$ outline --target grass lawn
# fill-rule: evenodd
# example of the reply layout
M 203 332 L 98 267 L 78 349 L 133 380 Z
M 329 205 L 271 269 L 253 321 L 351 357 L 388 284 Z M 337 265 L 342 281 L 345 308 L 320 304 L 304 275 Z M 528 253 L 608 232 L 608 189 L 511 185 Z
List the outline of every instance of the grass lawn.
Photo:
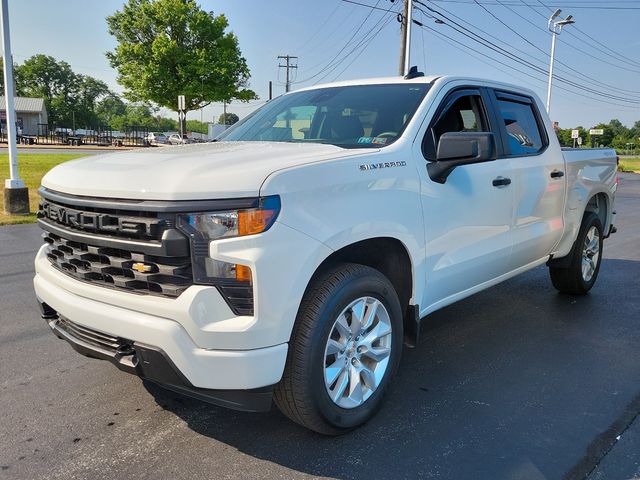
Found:
M 640 173 L 640 157 L 636 157 L 632 158 L 621 158 L 619 166 L 619 170 L 629 172 L 634 171 Z
M 63 162 L 84 156 L 81 154 L 33 154 L 18 152 L 18 158 L 19 170 L 20 176 L 29 189 L 30 205 L 31 214 L 26 216 L 8 215 L 4 213 L 4 197 L 0 198 L 0 225 L 24 223 L 31 223 L 35 222 L 35 214 L 38 204 L 38 190 L 41 180 L 45 173 L 55 166 Z M 0 155 L 0 181 L 9 178 L 9 162 L 7 152 Z

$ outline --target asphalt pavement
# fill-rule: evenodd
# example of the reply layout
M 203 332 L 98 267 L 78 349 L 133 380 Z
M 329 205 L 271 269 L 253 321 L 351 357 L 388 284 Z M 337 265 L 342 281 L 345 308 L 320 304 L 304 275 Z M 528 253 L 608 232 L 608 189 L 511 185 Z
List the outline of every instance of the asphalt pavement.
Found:
M 52 335 L 40 317 L 32 289 L 33 257 L 41 241 L 37 227 L 30 225 L 0 227 L 0 477 L 21 479 L 208 478 L 332 478 L 551 479 L 628 480 L 640 476 L 640 201 L 640 176 L 623 174 L 617 201 L 619 232 L 605 242 L 605 257 L 596 286 L 588 296 L 576 297 L 556 293 L 543 266 L 433 314 L 426 322 L 419 347 L 404 351 L 401 369 L 381 411 L 369 424 L 340 438 L 325 438 L 288 422 L 275 408 L 267 414 L 238 413 L 184 398 L 119 371 L 108 363 L 83 357 Z

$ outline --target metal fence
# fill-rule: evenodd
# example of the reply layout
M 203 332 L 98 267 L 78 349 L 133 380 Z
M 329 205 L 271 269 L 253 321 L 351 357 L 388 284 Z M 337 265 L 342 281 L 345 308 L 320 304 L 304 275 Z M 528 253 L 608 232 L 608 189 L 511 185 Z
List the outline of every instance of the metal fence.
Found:
M 73 129 L 66 127 L 44 124 L 38 124 L 38 131 L 36 135 L 17 134 L 17 142 L 23 144 L 54 145 L 79 146 L 85 145 L 98 146 L 116 146 L 145 147 L 150 146 L 148 136 L 150 131 L 148 127 L 136 125 L 126 125 L 122 131 L 113 130 L 110 126 L 101 126 Z M 0 125 L 0 142 L 7 142 L 6 125 Z

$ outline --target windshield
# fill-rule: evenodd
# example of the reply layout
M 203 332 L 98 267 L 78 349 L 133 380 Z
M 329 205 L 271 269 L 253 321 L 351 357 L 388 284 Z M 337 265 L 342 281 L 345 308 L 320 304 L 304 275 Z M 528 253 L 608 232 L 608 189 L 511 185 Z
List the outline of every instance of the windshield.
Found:
M 263 141 L 325 143 L 347 148 L 362 147 L 378 148 L 392 143 L 400 136 L 426 94 L 431 85 L 425 84 L 394 84 L 333 87 L 297 92 L 282 96 L 268 103 L 221 135 L 217 140 L 228 141 Z

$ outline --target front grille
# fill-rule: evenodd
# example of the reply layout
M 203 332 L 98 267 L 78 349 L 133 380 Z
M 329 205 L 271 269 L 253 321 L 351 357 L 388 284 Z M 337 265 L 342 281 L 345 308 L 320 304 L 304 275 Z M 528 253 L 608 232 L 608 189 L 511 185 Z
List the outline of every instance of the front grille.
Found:
M 56 201 L 42 197 L 37 214 L 38 218 L 56 226 L 75 232 L 81 232 L 118 238 L 159 242 L 162 238 L 164 232 L 175 227 L 174 216 L 165 216 L 156 212 L 117 209 L 117 202 L 110 207 L 102 206 L 98 207 L 86 206 L 81 209 L 63 201 Z
M 177 226 L 178 215 L 186 212 L 223 211 L 257 207 L 261 199 L 252 197 L 236 199 L 167 201 L 97 198 L 66 194 L 40 187 L 41 200 L 37 216 L 39 225 L 44 229 L 45 253 L 53 267 L 75 279 L 91 284 L 133 293 L 176 298 L 194 283 L 194 265 L 197 274 L 199 262 L 209 255 L 209 243 L 192 239 Z M 251 284 L 227 282 L 206 278 L 196 284 L 215 286 L 235 315 L 254 315 L 253 288 Z
M 93 284 L 132 292 L 177 297 L 193 283 L 190 257 L 162 257 L 114 248 L 97 246 L 67 239 L 47 231 L 42 237 L 47 244 L 46 256 L 55 268 L 77 279 Z
M 59 317 L 55 326 L 71 336 L 77 339 L 106 351 L 114 355 L 123 342 L 121 340 L 114 336 L 85 327 L 71 321 L 63 317 Z

